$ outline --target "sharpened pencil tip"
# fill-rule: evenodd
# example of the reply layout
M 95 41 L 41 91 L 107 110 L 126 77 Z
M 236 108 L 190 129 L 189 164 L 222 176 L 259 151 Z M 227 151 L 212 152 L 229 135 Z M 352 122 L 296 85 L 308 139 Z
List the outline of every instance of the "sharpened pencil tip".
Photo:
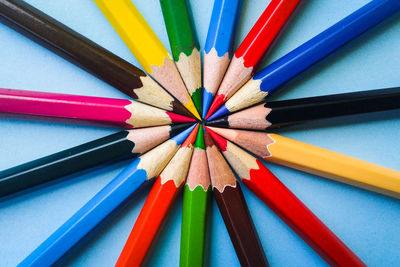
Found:
M 226 107 L 225 104 L 222 106 L 213 114 L 206 120 L 210 121 L 215 120 L 215 119 L 220 117 L 229 113 L 229 111 Z
M 225 96 L 220 94 L 218 95 L 216 95 L 213 102 L 212 103 L 209 110 L 208 111 L 206 116 L 205 119 L 209 119 L 209 118 L 225 101 Z

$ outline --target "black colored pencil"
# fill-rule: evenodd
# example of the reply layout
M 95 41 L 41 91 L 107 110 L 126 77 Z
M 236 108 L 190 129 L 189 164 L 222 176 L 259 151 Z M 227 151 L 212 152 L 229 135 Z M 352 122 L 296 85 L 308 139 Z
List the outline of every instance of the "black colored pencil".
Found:
M 234 128 L 263 130 L 296 124 L 309 121 L 324 119 L 342 116 L 382 111 L 400 108 L 400 87 L 383 89 L 320 96 L 279 101 L 273 101 L 258 105 L 206 123 L 207 125 Z
M 162 126 L 122 131 L 75 147 L 70 148 L 54 154 L 35 160 L 10 168 L 0 172 L 0 197 L 4 196 L 47 182 L 55 180 L 61 177 L 106 163 L 136 157 L 164 141 L 174 136 L 191 125 L 191 123 L 168 126 Z

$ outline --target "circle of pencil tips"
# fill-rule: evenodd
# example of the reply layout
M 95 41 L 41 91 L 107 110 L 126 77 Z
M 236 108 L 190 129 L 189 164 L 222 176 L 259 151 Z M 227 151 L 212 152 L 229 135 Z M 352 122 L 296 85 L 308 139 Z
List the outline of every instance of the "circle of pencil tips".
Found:
M 237 49 L 233 51 L 237 25 L 244 0 L 215 0 L 204 50 L 200 51 L 189 7 L 185 0 L 159 0 L 171 48 L 172 56 L 161 42 L 132 2 L 128 0 L 93 0 L 100 10 L 143 67 L 143 71 L 120 58 L 72 29 L 21 0 L 0 0 L 0 21 L 113 86 L 135 100 L 52 93 L 0 88 L 0 112 L 49 117 L 99 125 L 114 125 L 127 129 L 0 172 L 0 198 L 100 165 L 130 158 L 130 164 L 84 205 L 21 262 L 19 266 L 52 266 L 127 200 L 138 193 L 149 183 L 152 187 L 115 266 L 143 266 L 148 260 L 172 208 L 181 192 L 183 197 L 180 249 L 180 266 L 204 266 L 208 212 L 211 199 L 215 199 L 240 264 L 244 266 L 270 266 L 266 255 L 270 248 L 262 246 L 239 182 L 235 176 L 331 266 L 366 266 L 363 261 L 266 167 L 264 160 L 396 198 L 400 198 L 400 172 L 285 137 L 268 131 L 272 129 L 322 119 L 400 108 L 400 88 L 391 88 L 279 101 L 268 101 L 267 97 L 287 82 L 393 14 L 400 9 L 400 0 L 373 0 L 327 29 L 263 69 L 258 70 L 258 66 L 272 44 L 301 5 L 302 0 L 272 0 Z M 203 52 L 203 67 L 200 59 Z

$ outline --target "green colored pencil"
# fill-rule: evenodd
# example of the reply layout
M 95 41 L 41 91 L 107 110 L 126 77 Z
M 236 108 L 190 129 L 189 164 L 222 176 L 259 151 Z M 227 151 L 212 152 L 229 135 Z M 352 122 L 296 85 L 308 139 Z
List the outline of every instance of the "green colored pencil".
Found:
M 186 1 L 187 0 L 160 0 L 162 10 L 170 44 L 174 60 L 196 107 L 200 114 L 202 113 L 201 78 L 201 59 L 198 41 L 194 29 Z
M 202 267 L 204 264 L 204 247 L 206 234 L 207 218 L 207 211 L 211 192 L 210 179 L 208 171 L 208 167 L 202 125 L 198 132 L 193 153 L 185 187 L 184 186 L 183 207 L 181 235 L 180 264 L 181 267 Z

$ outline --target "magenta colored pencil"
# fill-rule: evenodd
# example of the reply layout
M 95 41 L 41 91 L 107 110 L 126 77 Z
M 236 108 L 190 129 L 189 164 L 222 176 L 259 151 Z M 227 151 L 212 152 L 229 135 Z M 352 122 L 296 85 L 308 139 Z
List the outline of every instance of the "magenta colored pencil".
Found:
M 194 119 L 189 118 L 154 107 L 131 100 L 86 96 L 63 94 L 20 90 L 6 89 L 0 88 L 0 112 L 35 115 L 52 117 L 76 119 L 89 121 L 93 121 L 122 126 L 128 128 L 134 128 L 163 125 L 174 123 L 191 122 L 195 122 Z

